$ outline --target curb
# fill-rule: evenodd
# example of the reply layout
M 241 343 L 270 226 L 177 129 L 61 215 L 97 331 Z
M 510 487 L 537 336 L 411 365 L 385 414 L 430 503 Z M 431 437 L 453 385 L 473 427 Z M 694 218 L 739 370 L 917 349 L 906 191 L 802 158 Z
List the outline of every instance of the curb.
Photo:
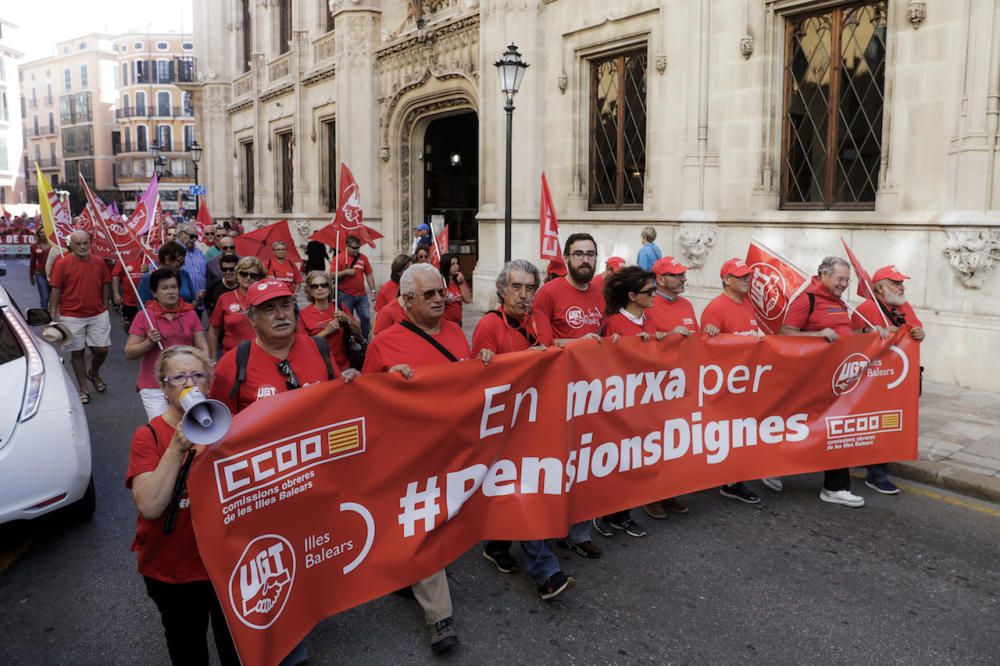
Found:
M 1000 503 L 1000 478 L 980 474 L 942 462 L 921 460 L 917 461 L 890 463 L 889 472 L 899 477 L 934 486 L 990 502 Z

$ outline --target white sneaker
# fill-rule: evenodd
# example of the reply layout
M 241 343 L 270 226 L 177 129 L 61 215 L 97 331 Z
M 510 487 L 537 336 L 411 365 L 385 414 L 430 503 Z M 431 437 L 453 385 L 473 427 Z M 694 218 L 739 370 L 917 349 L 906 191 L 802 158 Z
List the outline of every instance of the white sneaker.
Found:
M 762 484 L 771 491 L 776 492 L 782 492 L 783 488 L 783 483 L 781 477 L 767 477 L 762 479 L 761 480 Z
M 819 496 L 822 501 L 835 504 L 839 504 L 853 508 L 859 508 L 865 506 L 865 501 L 863 497 L 853 494 L 848 490 L 834 491 L 830 491 L 824 488 L 821 491 Z

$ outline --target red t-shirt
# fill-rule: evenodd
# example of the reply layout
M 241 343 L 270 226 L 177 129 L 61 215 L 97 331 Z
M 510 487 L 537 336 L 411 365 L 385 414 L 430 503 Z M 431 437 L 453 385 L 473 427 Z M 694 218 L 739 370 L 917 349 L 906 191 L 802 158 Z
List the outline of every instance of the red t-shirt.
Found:
M 551 345 L 554 339 L 579 338 L 589 333 L 600 333 L 604 306 L 604 300 L 600 290 L 590 283 L 585 291 L 577 290 L 564 276 L 546 283 L 537 293 L 533 306 L 534 319 L 539 331 L 539 339 L 542 344 Z
M 80 259 L 71 253 L 63 256 L 57 260 L 52 271 L 50 282 L 52 287 L 60 288 L 59 311 L 62 316 L 75 317 L 90 317 L 105 312 L 107 308 L 104 299 L 103 286 L 111 282 L 111 276 L 107 265 L 103 260 L 91 255 L 84 259 Z
M 243 340 L 255 339 L 256 335 L 246 315 L 245 300 L 247 296 L 238 289 L 221 294 L 210 317 L 210 324 L 223 332 L 222 349 L 223 354 L 234 348 Z
M 378 290 L 374 309 L 377 311 L 381 309 L 397 298 L 399 287 L 399 283 L 389 280 L 383 284 L 381 288 Z
M 280 373 L 277 366 L 281 361 L 262 350 L 254 339 L 251 344 L 244 381 L 240 388 L 238 401 L 229 396 L 237 375 L 235 349 L 225 354 L 218 362 L 216 373 L 210 392 L 210 396 L 225 403 L 233 413 L 237 413 L 259 399 L 270 397 L 288 390 L 286 377 Z M 305 335 L 297 334 L 286 358 L 301 388 L 328 381 L 326 366 L 314 341 Z M 334 376 L 339 376 L 335 367 Z
M 886 326 L 878 307 L 870 298 L 857 307 L 852 318 L 852 326 L 857 330 L 873 324 L 877 326 Z M 901 306 L 888 306 L 892 317 L 888 317 L 890 325 L 898 325 L 894 322 L 902 318 L 906 324 L 916 327 L 922 327 L 922 323 L 908 302 L 904 302 Z M 866 322 L 862 319 L 861 315 L 868 321 Z
M 802 331 L 819 331 L 826 328 L 830 328 L 839 335 L 847 335 L 853 332 L 853 327 L 847 306 L 841 299 L 834 297 L 817 276 L 813 276 L 810 284 L 803 293 L 798 296 L 790 306 L 783 323 Z M 814 295 L 814 306 L 810 314 L 810 293 Z
M 164 515 L 154 521 L 138 516 L 135 537 L 130 550 L 138 551 L 138 570 L 142 575 L 168 583 L 184 583 L 209 579 L 199 554 L 191 521 L 190 502 L 186 488 L 182 496 L 173 533 L 163 534 Z M 155 470 L 168 447 L 175 430 L 160 415 L 146 425 L 137 428 L 132 439 L 125 485 L 131 489 L 136 476 Z
M 679 326 L 683 326 L 695 333 L 699 331 L 698 321 L 691 302 L 681 296 L 672 301 L 656 293 L 654 297 L 654 306 L 645 312 L 645 317 L 651 321 L 656 331 L 670 332 Z
M 324 330 L 333 317 L 333 306 L 329 303 L 326 310 L 319 310 L 315 304 L 310 304 L 299 312 L 297 327 L 299 333 L 311 337 L 315 336 Z M 338 369 L 343 370 L 349 367 L 349 361 L 345 349 L 343 325 L 335 331 L 327 335 L 326 340 L 332 357 Z
M 407 364 L 413 369 L 449 362 L 448 358 L 422 337 L 397 323 L 373 339 L 368 348 L 362 372 L 368 374 L 388 371 L 392 367 L 398 364 Z M 442 318 L 439 333 L 431 337 L 453 354 L 459 361 L 468 359 L 473 355 L 464 334 L 459 326 Z
M 32 243 L 30 250 L 29 276 L 33 276 L 37 274 L 45 275 L 45 268 L 49 252 L 53 250 L 53 246 L 49 245 L 42 246 L 38 243 Z
M 462 300 L 461 289 L 457 283 L 451 282 L 448 286 L 448 292 L 445 309 L 443 316 L 446 320 L 451 321 L 461 326 L 462 324 Z
M 498 310 L 486 313 L 479 321 L 473 334 L 472 349 L 473 355 L 477 355 L 484 348 L 498 354 L 522 351 L 539 344 L 538 339 L 537 329 L 531 316 L 525 325 L 509 315 L 500 315 Z
M 339 278 L 338 290 L 345 294 L 356 296 L 364 296 L 366 293 L 365 276 L 372 274 L 372 268 L 368 259 L 365 255 L 360 253 L 355 257 L 348 257 L 346 252 L 337 255 L 336 272 L 340 272 L 350 268 L 354 268 L 354 275 L 344 275 Z
M 717 296 L 707 305 L 702 314 L 701 320 L 702 330 L 713 324 L 723 333 L 742 335 L 758 336 L 763 334 L 758 324 L 755 311 L 749 298 L 744 297 L 741 303 L 737 303 L 724 293 Z
M 373 331 L 373 335 L 377 335 L 399 322 L 407 319 L 405 312 L 399 303 L 397 298 L 393 298 L 391 301 L 378 311 Z
M 622 336 L 635 336 L 645 333 L 654 336 L 657 330 L 654 326 L 648 315 L 650 309 L 647 309 L 644 314 L 642 325 L 637 324 L 620 312 L 618 312 L 606 318 L 603 325 L 602 336 L 606 337 L 610 337 L 615 334 Z
M 294 292 L 294 287 L 302 282 L 302 276 L 298 268 L 292 262 L 286 261 L 280 261 L 275 258 L 271 258 L 267 263 L 267 272 L 277 280 L 288 283 Z
M 132 279 L 131 284 L 126 274 L 121 262 L 117 262 L 111 274 L 111 276 L 120 278 L 120 285 L 121 301 L 123 305 L 133 307 L 138 307 L 138 301 L 135 291 L 138 287 L 143 275 L 139 262 L 132 262 L 128 263 L 129 275 Z

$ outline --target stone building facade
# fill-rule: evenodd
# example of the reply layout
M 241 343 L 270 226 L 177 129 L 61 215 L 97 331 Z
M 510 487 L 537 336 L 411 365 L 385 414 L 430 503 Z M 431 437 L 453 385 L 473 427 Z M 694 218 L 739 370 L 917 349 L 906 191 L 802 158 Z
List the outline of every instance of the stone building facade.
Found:
M 655 226 L 660 247 L 689 264 L 689 295 L 699 308 L 719 291 L 718 267 L 757 238 L 811 272 L 825 254 L 841 254 L 843 237 L 870 269 L 893 262 L 912 276 L 906 291 L 929 331 L 922 360 L 930 380 L 1000 391 L 1000 361 L 990 351 L 1000 345 L 1000 176 L 1000 2 L 773 0 L 220 0 L 196 3 L 195 38 L 200 80 L 191 86 L 204 150 L 202 163 L 213 213 L 237 215 L 257 226 L 287 217 L 301 236 L 329 220 L 335 201 L 337 163 L 347 163 L 359 184 L 366 221 L 386 235 L 373 258 L 384 276 L 391 258 L 410 244 L 412 226 L 425 220 L 449 224 L 481 305 L 489 305 L 503 254 L 505 111 L 493 63 L 513 41 L 530 65 L 514 102 L 513 171 L 513 256 L 537 259 L 540 174 L 546 171 L 563 235 L 584 230 L 595 234 L 602 256 L 636 257 L 642 227 Z
M 24 203 L 24 184 L 20 174 L 20 158 L 23 140 L 21 124 L 21 109 L 18 101 L 20 97 L 20 87 L 19 61 L 23 58 L 23 54 L 12 47 L 12 38 L 17 26 L 0 16 L 0 205 L 5 204 Z

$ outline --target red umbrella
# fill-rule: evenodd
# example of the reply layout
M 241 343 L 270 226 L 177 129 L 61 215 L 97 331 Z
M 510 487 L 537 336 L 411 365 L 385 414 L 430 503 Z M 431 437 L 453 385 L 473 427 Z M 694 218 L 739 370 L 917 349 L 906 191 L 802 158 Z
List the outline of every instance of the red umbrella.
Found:
M 265 262 L 273 258 L 272 243 L 279 241 L 284 241 L 288 249 L 286 260 L 300 264 L 302 260 L 292 239 L 287 220 L 281 220 L 270 225 L 239 236 L 235 239 L 238 256 L 256 256 Z

